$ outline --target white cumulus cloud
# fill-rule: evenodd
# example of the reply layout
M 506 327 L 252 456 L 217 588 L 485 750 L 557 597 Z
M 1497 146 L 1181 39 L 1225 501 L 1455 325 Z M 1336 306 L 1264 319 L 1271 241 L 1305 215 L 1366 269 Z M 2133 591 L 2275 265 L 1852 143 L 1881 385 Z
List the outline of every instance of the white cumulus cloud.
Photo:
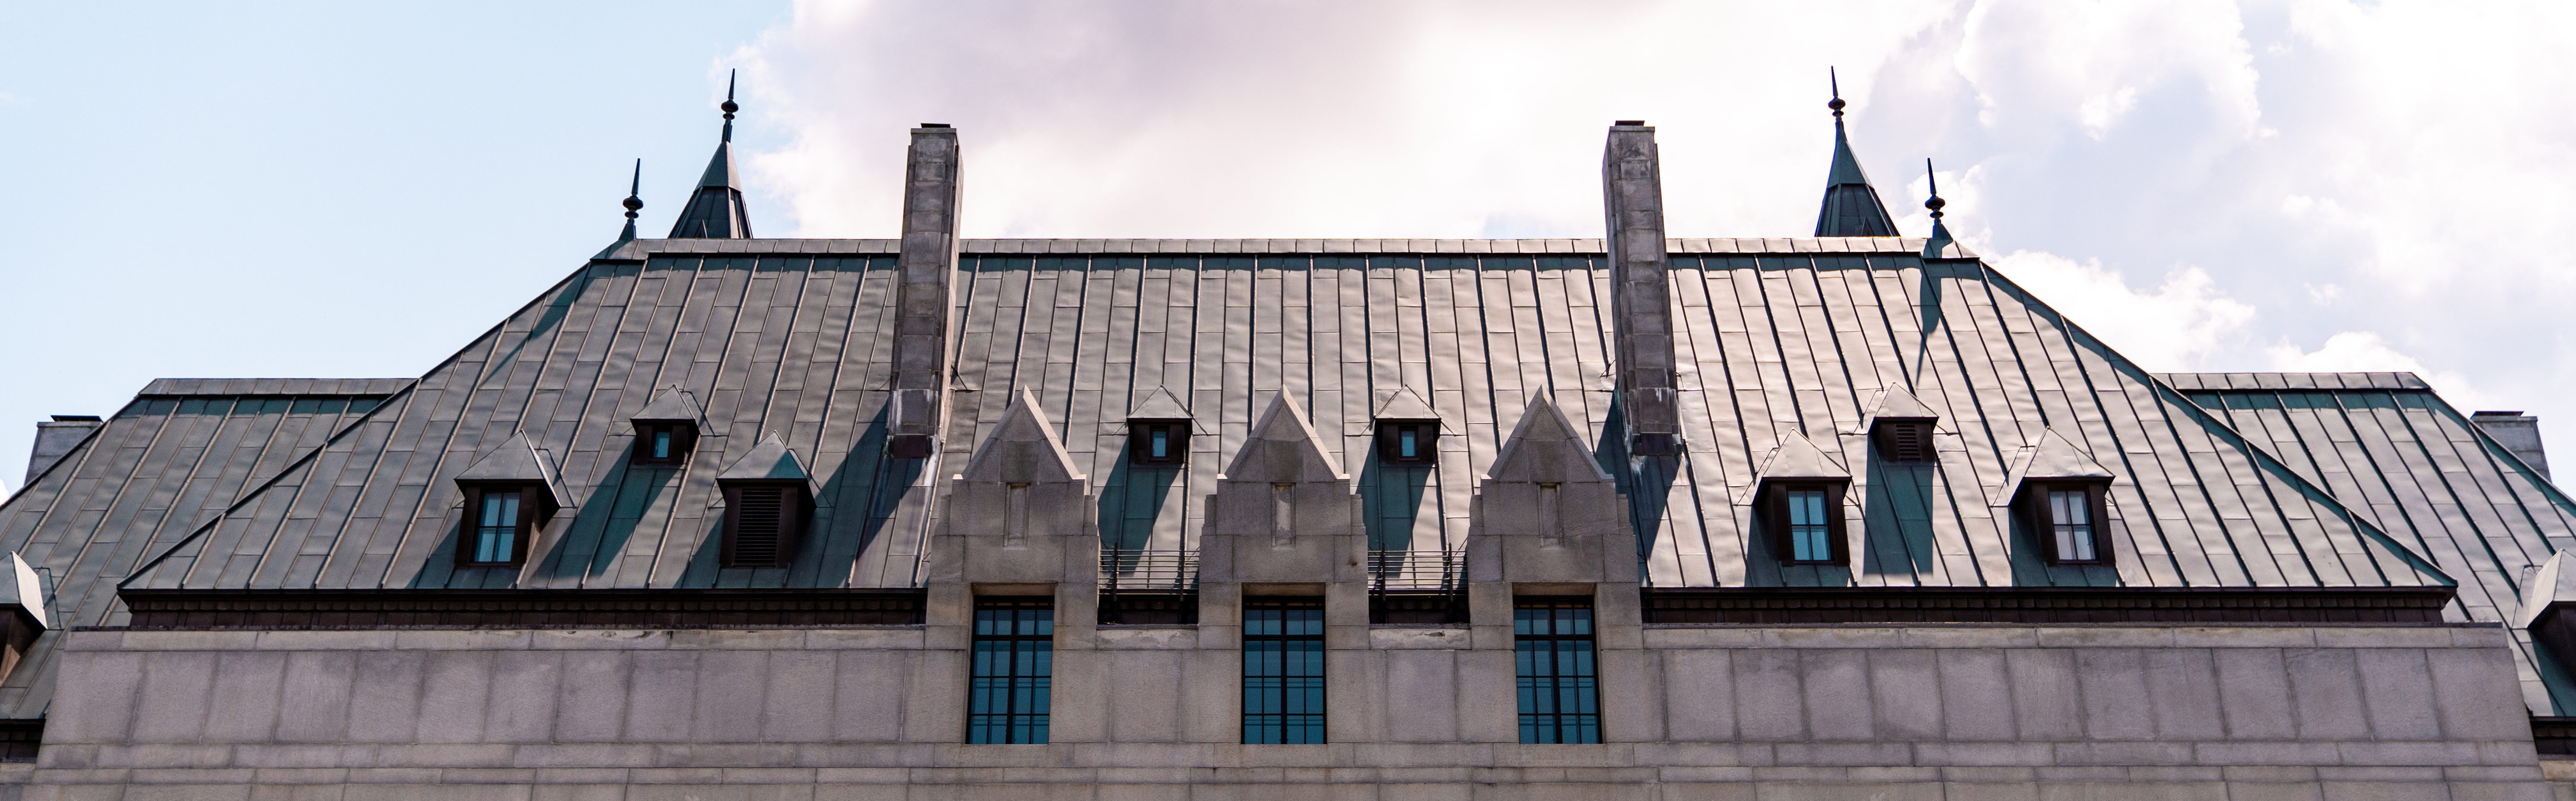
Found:
M 2182 267 L 2166 274 L 2162 283 L 2150 292 L 2133 289 L 2119 273 L 2104 268 L 2098 260 L 2077 261 L 2046 252 L 2018 251 L 1989 261 L 1996 269 L 2145 369 L 2157 372 L 2196 371 L 2207 356 L 2244 335 L 2257 314 L 2254 307 L 2217 293 L 2210 275 L 2199 267 Z

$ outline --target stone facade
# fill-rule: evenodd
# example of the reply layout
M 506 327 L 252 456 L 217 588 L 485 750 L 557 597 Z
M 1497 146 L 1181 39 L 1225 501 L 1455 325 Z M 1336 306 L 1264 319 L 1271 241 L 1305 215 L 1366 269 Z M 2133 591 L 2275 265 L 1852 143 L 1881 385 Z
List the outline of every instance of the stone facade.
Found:
M 1605 623 L 1602 629 L 1603 745 L 1519 745 L 1514 734 L 1508 627 L 1373 627 L 1351 621 L 1355 599 L 1332 598 L 1331 745 L 1238 745 L 1239 633 L 1234 625 L 1098 628 L 1067 614 L 1057 630 L 1055 737 L 1046 745 L 963 745 L 964 596 L 939 598 L 927 627 L 645 631 L 78 632 L 71 636 L 48 742 L 28 798 L 141 798 L 1257 798 L 2548 798 L 2500 629 L 2492 626 L 1956 626 L 1684 627 Z M 1479 592 L 1477 620 L 1508 619 L 1507 598 Z M 1203 619 L 1234 620 L 1232 599 L 1211 593 Z

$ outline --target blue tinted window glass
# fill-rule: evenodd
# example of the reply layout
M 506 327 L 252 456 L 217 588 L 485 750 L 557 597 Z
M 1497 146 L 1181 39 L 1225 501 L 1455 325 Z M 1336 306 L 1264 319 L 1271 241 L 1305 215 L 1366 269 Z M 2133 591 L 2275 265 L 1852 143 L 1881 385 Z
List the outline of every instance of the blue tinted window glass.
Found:
M 1251 598 L 1245 600 L 1244 625 L 1243 743 L 1253 744 L 1324 743 L 1324 687 L 1323 606 L 1317 598 Z
M 1597 682 L 1590 599 L 1578 597 L 1525 597 L 1515 599 L 1516 692 L 1522 744 L 1601 743 Z
M 1052 599 L 1036 598 L 978 599 L 973 629 L 967 739 L 969 744 L 1042 744 L 1048 742 L 1052 649 Z

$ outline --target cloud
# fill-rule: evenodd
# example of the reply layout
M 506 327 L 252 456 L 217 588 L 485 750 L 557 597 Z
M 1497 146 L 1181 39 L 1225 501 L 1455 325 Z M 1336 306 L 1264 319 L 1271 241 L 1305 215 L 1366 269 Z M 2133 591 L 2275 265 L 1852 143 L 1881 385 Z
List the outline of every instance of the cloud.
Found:
M 2435 387 L 2437 391 L 2456 406 L 2469 409 L 2482 408 L 2491 399 L 2464 376 L 2454 371 L 2433 371 L 2415 358 L 2396 349 L 2377 333 L 2365 331 L 2345 331 L 2333 335 L 2316 351 L 2306 351 L 2294 344 L 2282 343 L 2266 348 L 2272 370 L 2284 372 L 2399 372 L 2414 373 Z
M 1601 129 L 1612 119 L 1644 119 L 1658 126 L 1670 231 L 1677 236 L 1796 236 L 1811 229 L 1830 145 L 1820 74 L 1839 66 L 1856 148 L 1905 232 L 1923 234 L 1921 158 L 1936 159 L 1952 231 L 2081 324 L 2152 369 L 2253 370 L 2415 358 L 2448 393 L 2480 392 L 2576 428 L 2576 406 L 2553 412 L 2550 399 L 2576 396 L 2576 336 L 2558 322 L 2576 302 L 2576 272 L 2559 244 L 2575 237 L 2576 111 L 2576 3 L 2453 4 L 2428 0 L 2124 3 L 1980 0 L 1949 3 L 1423 2 L 1384 4 L 1122 0 L 1090 4 L 808 3 L 726 63 L 742 65 L 753 123 L 794 131 L 792 145 L 747 157 L 754 190 L 782 200 L 795 219 L 761 223 L 800 236 L 890 236 L 896 225 L 906 127 L 925 120 L 959 124 L 965 152 L 969 236 L 1373 237 L 1598 236 Z
M 1498 228 L 1527 235 L 1598 236 L 1600 138 L 1613 119 L 1645 119 L 1659 126 L 1670 215 L 1677 235 L 1796 234 L 1812 226 L 1830 145 L 1824 78 L 1827 65 L 1841 66 L 1846 95 L 1864 107 L 1879 64 L 1955 11 L 1939 5 L 1856 3 L 1821 8 L 1648 3 L 1207 4 L 1174 0 L 1098 4 L 798 6 L 795 19 L 738 54 L 747 85 L 760 87 L 755 113 L 798 132 L 791 147 L 750 159 L 755 181 L 787 199 L 798 236 L 889 235 L 895 224 L 904 129 L 918 120 L 959 124 L 970 205 L 962 222 L 972 236 L 1479 236 Z
M 2206 357 L 2245 334 L 2256 315 L 2254 307 L 2217 293 L 2210 275 L 2199 267 L 2185 267 L 2169 272 L 2152 294 L 2132 289 L 2119 273 L 2105 269 L 2098 260 L 2077 261 L 2046 252 L 2018 251 L 1988 261 L 2000 272 L 2134 362 L 2153 372 L 2194 371 Z

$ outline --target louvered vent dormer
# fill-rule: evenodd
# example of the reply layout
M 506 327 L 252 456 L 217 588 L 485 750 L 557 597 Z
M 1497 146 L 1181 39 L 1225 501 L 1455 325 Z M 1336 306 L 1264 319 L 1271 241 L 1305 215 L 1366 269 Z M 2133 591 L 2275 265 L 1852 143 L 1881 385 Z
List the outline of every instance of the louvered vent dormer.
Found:
M 811 516 L 811 496 L 808 473 L 774 433 L 717 477 L 726 502 L 721 553 L 722 566 L 730 568 L 783 568 L 792 562 L 805 525 Z
M 1892 463 L 1931 463 L 1939 461 L 1934 436 L 1938 415 L 1902 389 L 1891 388 L 1885 391 L 1869 419 L 1869 433 L 1873 450 L 1881 461 Z

